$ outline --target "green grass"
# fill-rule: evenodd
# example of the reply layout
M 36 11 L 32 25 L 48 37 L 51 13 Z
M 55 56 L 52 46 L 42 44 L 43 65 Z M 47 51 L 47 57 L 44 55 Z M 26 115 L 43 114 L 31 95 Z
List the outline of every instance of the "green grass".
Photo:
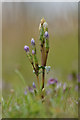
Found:
M 60 81 L 57 81 L 62 84 L 61 87 L 57 88 L 57 84 L 53 85 L 45 86 L 45 91 L 41 92 L 37 90 L 37 91 L 36 95 L 34 91 L 34 93 L 30 93 L 28 89 L 23 87 L 20 88 L 18 85 L 17 89 L 14 89 L 14 91 L 11 90 L 8 95 L 6 99 L 3 98 L 2 102 L 3 112 L 2 111 L 3 118 L 77 118 L 78 116 L 78 103 L 77 105 L 78 99 L 78 92 L 79 91 L 75 90 L 75 85 L 76 87 L 77 83 L 76 79 L 73 78 L 73 80 L 69 81 L 69 85 L 67 81 L 66 84 L 66 88 L 64 92 L 63 88 L 64 82 Z M 45 97 L 44 102 L 42 102 L 42 98 L 41 97 L 43 94 Z M 24 94 L 25 90 L 26 89 L 27 89 L 27 93 L 26 95 Z M 49 89 L 50 93 L 46 93 Z M 56 88 L 56 92 L 55 90 Z

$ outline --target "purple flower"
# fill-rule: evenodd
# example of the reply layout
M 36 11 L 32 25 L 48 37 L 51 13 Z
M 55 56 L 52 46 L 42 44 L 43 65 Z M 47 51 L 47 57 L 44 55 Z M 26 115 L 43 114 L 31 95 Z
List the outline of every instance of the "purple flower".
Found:
M 33 88 L 36 88 L 36 86 L 34 82 L 33 83 Z
M 61 83 L 57 83 L 56 90 L 60 88 L 62 85 Z
M 35 46 L 35 42 L 33 38 L 31 40 L 31 45 L 34 46 Z
M 28 89 L 30 93 L 33 93 L 34 92 L 33 88 L 29 86 Z
M 57 79 L 51 78 L 48 80 L 48 85 L 57 83 Z
M 32 49 L 32 55 L 36 54 L 35 53 L 34 49 L 33 51 Z
M 64 83 L 63 87 L 63 91 L 67 90 L 66 89 L 66 83 Z
M 46 39 L 47 38 L 49 37 L 47 30 L 44 35 Z
M 27 91 L 25 90 L 24 94 L 27 95 Z
M 29 52 L 29 48 L 26 44 L 24 47 L 24 50 L 27 52 Z

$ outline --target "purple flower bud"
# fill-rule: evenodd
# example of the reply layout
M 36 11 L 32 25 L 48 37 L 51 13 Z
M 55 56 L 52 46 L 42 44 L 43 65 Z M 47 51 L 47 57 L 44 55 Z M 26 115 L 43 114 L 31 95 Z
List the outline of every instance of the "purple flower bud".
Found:
M 25 51 L 28 52 L 29 52 L 29 47 L 25 45 L 24 48 Z
M 33 88 L 29 86 L 28 89 L 30 93 L 33 93 L 34 92 Z
M 32 55 L 36 54 L 35 53 L 34 49 L 33 51 L 32 49 Z
M 33 88 L 36 88 L 36 86 L 34 82 L 33 83 Z
M 35 42 L 33 38 L 31 40 L 31 45 L 34 46 L 35 46 Z
M 66 89 L 66 83 L 64 83 L 63 87 L 63 91 L 67 90 Z
M 57 83 L 56 90 L 60 88 L 62 85 L 61 83 Z
M 27 95 L 27 91 L 25 90 L 24 94 Z
M 46 39 L 47 38 L 49 37 L 47 30 L 44 35 Z
M 51 78 L 48 80 L 48 85 L 57 83 L 58 82 L 57 79 Z

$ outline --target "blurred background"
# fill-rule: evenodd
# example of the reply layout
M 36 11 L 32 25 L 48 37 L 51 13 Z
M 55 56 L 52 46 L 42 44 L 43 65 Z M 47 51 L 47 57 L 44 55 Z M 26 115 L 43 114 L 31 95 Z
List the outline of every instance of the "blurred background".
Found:
M 21 81 L 19 76 L 17 74 L 16 70 L 18 70 L 24 78 L 26 83 L 26 85 L 32 85 L 33 80 L 36 84 L 36 78 L 34 74 L 33 73 L 32 67 L 27 58 L 24 50 L 24 46 L 25 44 L 31 47 L 31 38 L 34 38 L 36 42 L 37 52 L 38 59 L 40 64 L 40 51 L 39 30 L 39 24 L 42 17 L 44 17 L 48 23 L 49 35 L 50 49 L 48 58 L 47 65 L 51 66 L 51 70 L 49 74 L 46 75 L 46 82 L 51 77 L 56 78 L 60 81 L 64 81 L 68 82 L 68 76 L 71 74 L 77 74 L 78 72 L 78 4 L 76 3 L 66 3 L 62 2 L 54 3 L 45 2 L 39 3 L 29 3 L 25 2 L 21 3 L 8 3 L 4 2 L 6 3 L 2 3 L 2 73 L 3 91 L 3 95 L 7 97 L 7 92 L 12 88 L 17 89 L 15 88 L 23 87 L 22 81 Z

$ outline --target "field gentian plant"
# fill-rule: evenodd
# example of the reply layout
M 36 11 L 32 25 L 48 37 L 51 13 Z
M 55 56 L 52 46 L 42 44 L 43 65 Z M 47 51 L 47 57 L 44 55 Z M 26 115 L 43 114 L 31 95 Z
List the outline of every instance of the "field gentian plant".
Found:
M 24 47 L 25 52 L 26 51 L 27 56 L 29 60 L 32 65 L 33 69 L 33 71 L 35 74 L 37 78 L 38 86 L 40 89 L 39 75 L 42 74 L 42 81 L 41 90 L 45 89 L 44 88 L 45 78 L 45 68 L 47 73 L 50 71 L 50 66 L 46 66 L 48 56 L 49 48 L 49 38 L 48 29 L 48 25 L 44 18 L 42 18 L 39 26 L 39 30 L 40 36 L 39 35 L 40 44 L 41 58 L 41 66 L 39 63 L 37 58 L 36 45 L 34 38 L 31 39 L 32 52 L 31 54 L 29 48 L 26 44 Z M 35 84 L 33 82 L 33 86 L 36 88 Z

